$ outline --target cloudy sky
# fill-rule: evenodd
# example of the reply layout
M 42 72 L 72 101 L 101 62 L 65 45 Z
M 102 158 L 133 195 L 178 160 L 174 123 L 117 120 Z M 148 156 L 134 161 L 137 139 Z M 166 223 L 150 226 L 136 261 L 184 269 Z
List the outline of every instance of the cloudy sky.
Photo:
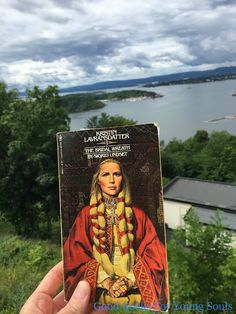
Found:
M 37 85 L 43 88 L 49 84 L 56 84 L 60 87 L 67 87 L 87 84 L 107 80 L 137 78 L 193 70 L 201 70 L 223 66 L 236 65 L 236 0 L 103 0 L 43 0 L 39 1 L 31 0 L 0 0 L 0 37 L 1 41 L 0 56 L 0 79 L 5 81 L 9 87 L 17 87 L 23 89 Z

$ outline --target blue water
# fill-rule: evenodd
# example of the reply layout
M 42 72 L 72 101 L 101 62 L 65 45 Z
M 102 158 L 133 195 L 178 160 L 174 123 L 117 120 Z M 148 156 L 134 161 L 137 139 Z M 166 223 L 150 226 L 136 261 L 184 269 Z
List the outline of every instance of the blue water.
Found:
M 107 102 L 104 108 L 81 113 L 70 114 L 71 120 L 71 130 L 76 130 L 86 127 L 87 119 L 95 115 L 100 115 L 103 111 L 110 115 L 118 114 L 127 118 L 131 118 L 140 123 L 158 122 L 160 127 L 160 138 L 166 142 L 175 137 L 183 140 L 195 134 L 198 129 L 203 129 L 209 132 L 214 130 L 218 131 L 225 130 L 236 136 L 236 120 L 230 119 L 221 120 L 216 123 L 210 123 L 205 121 L 230 115 L 236 114 L 236 96 L 231 95 L 236 92 L 236 80 L 227 80 L 225 81 L 193 84 L 166 86 L 147 89 L 161 94 L 165 97 L 154 99 L 147 99 L 135 101 L 119 101 Z

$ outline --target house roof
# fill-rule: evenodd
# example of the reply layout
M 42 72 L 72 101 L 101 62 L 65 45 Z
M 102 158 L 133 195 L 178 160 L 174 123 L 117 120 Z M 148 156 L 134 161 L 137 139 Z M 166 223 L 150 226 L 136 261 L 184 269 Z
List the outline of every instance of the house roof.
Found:
M 176 177 L 171 181 L 164 187 L 164 199 L 172 200 L 190 203 L 196 206 L 193 207 L 199 206 L 206 208 L 217 208 L 236 213 L 236 185 L 226 183 L 218 182 L 214 182 L 196 179 L 180 177 Z
M 215 215 L 216 213 L 214 210 L 203 207 L 194 207 L 196 215 L 198 216 L 200 222 L 204 224 L 210 224 L 214 222 Z M 236 231 L 236 215 L 233 213 L 222 211 L 219 212 L 220 216 L 222 225 L 227 229 L 233 230 Z

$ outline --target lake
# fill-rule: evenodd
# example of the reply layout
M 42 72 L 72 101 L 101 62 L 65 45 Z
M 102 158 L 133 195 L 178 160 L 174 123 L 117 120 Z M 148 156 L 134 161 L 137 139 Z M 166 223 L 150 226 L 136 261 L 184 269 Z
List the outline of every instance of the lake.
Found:
M 106 106 L 101 109 L 78 113 L 70 114 L 71 122 L 71 130 L 77 130 L 86 127 L 86 120 L 95 115 L 100 115 L 103 111 L 110 115 L 118 114 L 127 118 L 131 118 L 135 120 L 139 123 L 143 123 L 158 122 L 160 126 L 160 136 L 166 143 L 170 140 L 175 137 L 183 140 L 195 134 L 198 129 L 203 129 L 209 132 L 214 130 L 218 131 L 225 130 L 236 136 L 236 120 L 230 119 L 225 119 L 211 123 L 206 121 L 236 114 L 236 96 L 231 95 L 236 92 L 236 80 L 226 80 L 224 81 L 194 84 L 178 85 L 164 86 L 152 88 L 146 88 L 146 90 L 154 91 L 163 95 L 165 97 L 153 99 L 146 99 L 134 101 L 116 101 L 106 102 Z M 145 88 L 138 87 L 134 89 L 145 89 Z

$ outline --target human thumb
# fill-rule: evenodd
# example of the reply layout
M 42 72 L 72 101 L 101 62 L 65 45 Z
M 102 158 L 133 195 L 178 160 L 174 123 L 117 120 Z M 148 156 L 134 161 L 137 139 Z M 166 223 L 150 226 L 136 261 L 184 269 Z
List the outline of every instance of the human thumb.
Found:
M 89 283 L 85 281 L 80 281 L 77 286 L 77 287 L 74 292 L 68 303 L 62 310 L 57 313 L 59 314 L 85 314 L 89 313 L 89 302 L 90 298 L 91 290 Z

